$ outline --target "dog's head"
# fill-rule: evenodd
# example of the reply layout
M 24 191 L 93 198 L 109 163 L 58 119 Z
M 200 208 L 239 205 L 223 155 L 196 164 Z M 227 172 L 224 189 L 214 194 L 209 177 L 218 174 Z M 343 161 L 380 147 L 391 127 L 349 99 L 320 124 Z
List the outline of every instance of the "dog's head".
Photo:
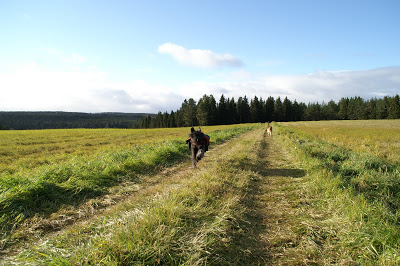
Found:
M 189 136 L 191 139 L 192 145 L 196 145 L 197 146 L 201 145 L 204 141 L 204 133 L 201 132 L 201 128 L 198 128 L 200 129 L 196 131 L 192 126 L 191 130 L 191 134 L 190 132 Z

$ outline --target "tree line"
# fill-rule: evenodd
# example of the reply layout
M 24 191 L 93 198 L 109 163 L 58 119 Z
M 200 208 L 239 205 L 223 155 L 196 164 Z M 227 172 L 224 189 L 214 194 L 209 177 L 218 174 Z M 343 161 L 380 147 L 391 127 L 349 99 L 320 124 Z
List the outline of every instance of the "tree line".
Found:
M 67 112 L 0 112 L 0 130 L 9 129 L 23 130 L 28 129 L 57 129 L 80 128 L 132 128 L 137 127 L 136 125 L 142 118 L 147 116 L 149 114 L 131 113 L 132 114 L 124 113 L 89 113 Z
M 233 98 L 226 98 L 223 94 L 217 102 L 213 95 L 205 95 L 196 102 L 193 98 L 185 99 L 180 108 L 175 111 L 161 113 L 159 111 L 157 115 L 149 115 L 142 118 L 136 127 L 143 128 L 181 127 L 198 125 L 202 126 L 244 123 L 251 123 L 275 121 L 278 122 L 301 121 L 336 120 L 391 119 L 400 119 L 400 102 L 399 95 L 393 96 L 386 96 L 383 98 L 373 98 L 369 100 L 365 100 L 360 97 L 343 98 L 337 103 L 332 100 L 327 103 L 323 102 L 310 103 L 308 104 L 289 100 L 286 96 L 283 100 L 279 97 L 275 98 L 271 96 L 265 100 L 256 96 L 251 99 L 245 97 L 239 97 L 237 101 Z

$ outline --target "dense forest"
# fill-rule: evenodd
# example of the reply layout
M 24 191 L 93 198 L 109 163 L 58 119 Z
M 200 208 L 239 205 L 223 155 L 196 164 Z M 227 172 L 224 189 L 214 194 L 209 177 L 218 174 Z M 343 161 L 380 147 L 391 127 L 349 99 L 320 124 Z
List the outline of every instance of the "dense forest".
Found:
M 197 102 L 192 98 L 184 101 L 179 109 L 170 113 L 166 112 L 151 116 L 144 117 L 137 126 L 143 128 L 179 127 L 197 125 L 201 126 L 206 125 L 265 122 L 272 121 L 282 122 L 291 121 L 345 120 L 384 119 L 400 119 L 400 100 L 398 95 L 392 97 L 388 96 L 379 99 L 373 98 L 369 100 L 365 100 L 360 97 L 343 98 L 337 103 L 333 100 L 328 102 L 304 104 L 289 100 L 286 96 L 283 100 L 279 97 L 276 99 L 269 97 L 265 100 L 256 96 L 249 100 L 246 96 L 239 97 L 237 101 L 233 98 L 226 98 L 223 94 L 217 102 L 213 95 L 205 95 Z
M 184 101 L 178 110 L 174 111 L 155 114 L 130 113 L 96 113 L 50 112 L 0 112 L 0 130 L 9 129 L 48 129 L 71 128 L 146 128 L 179 127 L 197 125 L 208 125 L 263 122 L 274 121 L 306 121 L 329 120 L 351 120 L 374 119 L 400 119 L 400 102 L 399 95 L 376 98 L 365 100 L 360 97 L 343 98 L 337 103 L 333 101 L 307 104 L 289 100 L 286 96 L 283 100 L 279 97 L 275 99 L 271 96 L 264 100 L 256 96 L 251 99 L 240 96 L 236 102 L 234 98 L 226 98 L 223 94 L 217 102 L 213 95 L 205 95 L 197 102 L 192 98 Z
M 134 114 L 122 113 L 86 113 L 64 112 L 0 112 L 0 129 L 49 129 L 72 128 L 133 128 L 139 122 L 141 118 L 145 117 L 149 114 L 132 113 Z

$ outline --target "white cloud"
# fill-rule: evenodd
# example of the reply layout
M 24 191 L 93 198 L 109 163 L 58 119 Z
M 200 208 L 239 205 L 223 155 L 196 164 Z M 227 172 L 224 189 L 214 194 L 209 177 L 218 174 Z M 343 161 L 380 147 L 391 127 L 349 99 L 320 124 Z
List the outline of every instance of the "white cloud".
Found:
M 162 54 L 168 54 L 172 56 L 175 60 L 184 65 L 193 66 L 203 68 L 210 68 L 226 66 L 238 67 L 244 64 L 237 58 L 229 54 L 217 54 L 209 50 L 191 49 L 189 50 L 181 46 L 171 43 L 164 43 L 158 47 L 158 52 Z
M 33 63 L 18 67 L 6 73 L 0 73 L 0 86 L 1 90 L 0 105 L 0 111 L 44 111 L 70 111 L 93 112 L 145 112 L 170 111 L 181 104 L 183 100 L 180 96 L 175 94 L 168 88 L 161 86 L 147 83 L 146 81 L 138 80 L 126 83 L 118 83 L 108 82 L 107 73 L 97 71 L 94 67 L 84 71 L 80 70 L 76 71 L 60 71 L 48 70 Z
M 307 103 L 312 102 L 318 102 L 334 100 L 337 102 L 343 97 L 350 97 L 359 96 L 366 99 L 388 95 L 400 94 L 400 67 L 389 67 L 369 70 L 353 71 L 318 71 L 313 73 L 302 75 L 284 75 L 262 76 L 254 76 L 249 73 L 247 79 L 243 80 L 244 73 L 238 77 L 230 76 L 226 76 L 225 82 L 195 82 L 191 84 L 186 84 L 181 87 L 181 92 L 186 98 L 191 97 L 195 99 L 199 98 L 204 94 L 213 94 L 217 99 L 222 93 L 227 97 L 233 97 L 237 98 L 245 95 L 249 98 L 256 96 L 266 98 L 270 96 L 283 98 L 287 96 L 290 100 Z
M 87 57 L 80 55 L 76 53 L 72 53 L 68 55 L 65 55 L 65 53 L 59 50 L 51 48 L 47 49 L 47 51 L 49 54 L 55 56 L 64 63 L 78 65 L 85 63 L 87 63 Z
M 243 70 L 235 71 L 230 75 L 222 75 L 217 79 L 221 82 L 203 81 L 197 81 L 173 87 L 166 85 L 162 85 L 143 80 L 134 80 L 122 83 L 110 82 L 107 73 L 99 71 L 96 67 L 89 67 L 85 70 L 63 71 L 50 70 L 33 63 L 16 67 L 7 71 L 0 72 L 0 111 L 69 111 L 92 112 L 143 112 L 174 111 L 180 107 L 184 99 L 193 98 L 197 101 L 205 94 L 213 94 L 218 101 L 221 94 L 238 99 L 241 95 L 250 98 L 257 96 L 265 99 L 270 96 L 283 98 L 287 96 L 290 100 L 307 103 L 333 100 L 338 101 L 342 97 L 349 97 L 360 96 L 364 99 L 400 94 L 400 67 L 383 68 L 361 71 L 320 71 L 303 75 L 290 75 L 256 76 Z

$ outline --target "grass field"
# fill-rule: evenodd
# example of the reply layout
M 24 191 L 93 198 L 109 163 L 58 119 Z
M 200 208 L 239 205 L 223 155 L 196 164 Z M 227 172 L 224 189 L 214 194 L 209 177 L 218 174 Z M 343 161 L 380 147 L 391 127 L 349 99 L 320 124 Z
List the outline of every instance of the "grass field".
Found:
M 4 141 L 4 158 L 19 158 L 2 166 L 0 199 L 2 220 L 2 251 L 4 264 L 97 265 L 149 265 L 158 264 L 181 265 L 317 265 L 337 264 L 354 265 L 398 265 L 400 261 L 400 170 L 398 153 L 400 122 L 396 120 L 376 121 L 338 121 L 283 123 L 274 123 L 274 136 L 266 136 L 266 125 L 243 125 L 203 128 L 211 137 L 211 148 L 196 170 L 191 170 L 189 151 L 184 143 L 189 129 L 121 130 L 90 130 L 13 132 L 7 132 L 9 140 Z M 26 155 L 17 153 L 17 148 L 26 151 Z M 66 144 L 60 139 L 71 139 Z
M 286 125 L 312 137 L 343 147 L 359 152 L 368 153 L 372 155 L 396 164 L 400 163 L 400 120 L 358 120 L 346 121 L 322 121 L 306 122 L 284 123 Z
M 0 131 L 0 172 L 14 173 L 26 169 L 31 169 L 43 165 L 52 164 L 66 161 L 75 156 L 86 156 L 101 151 L 107 152 L 126 147 L 128 148 L 137 145 L 175 139 L 185 140 L 189 130 L 186 128 L 170 128 L 168 129 L 137 129 L 133 130 L 127 129 L 77 129 L 55 130 Z M 238 125 L 230 125 L 232 126 L 203 127 L 203 131 L 207 132 L 238 127 Z
M 301 158 L 303 165 L 308 169 L 311 180 L 309 186 L 318 208 L 327 210 L 331 216 L 332 222 L 328 225 L 336 229 L 334 236 L 340 240 L 336 246 L 337 252 L 346 257 L 351 261 L 363 264 L 379 264 L 384 265 L 400 263 L 400 169 L 399 161 L 400 129 L 400 120 L 382 120 L 378 121 L 342 121 L 287 123 L 280 129 L 288 147 Z
M 131 182 L 138 183 L 142 182 L 141 176 L 155 173 L 181 160 L 189 154 L 185 141 L 189 131 L 186 127 L 177 129 L 139 130 L 54 130 L 32 131 L 0 131 L 2 171 L 0 175 L 0 224 L 4 247 L 13 241 L 12 232 L 28 218 L 35 220 L 48 216 L 67 206 L 76 206 L 89 199 L 109 193 L 110 188 L 123 182 Z M 211 144 L 217 144 L 250 129 L 255 125 L 235 125 L 237 126 L 205 127 L 202 130 L 211 136 Z

